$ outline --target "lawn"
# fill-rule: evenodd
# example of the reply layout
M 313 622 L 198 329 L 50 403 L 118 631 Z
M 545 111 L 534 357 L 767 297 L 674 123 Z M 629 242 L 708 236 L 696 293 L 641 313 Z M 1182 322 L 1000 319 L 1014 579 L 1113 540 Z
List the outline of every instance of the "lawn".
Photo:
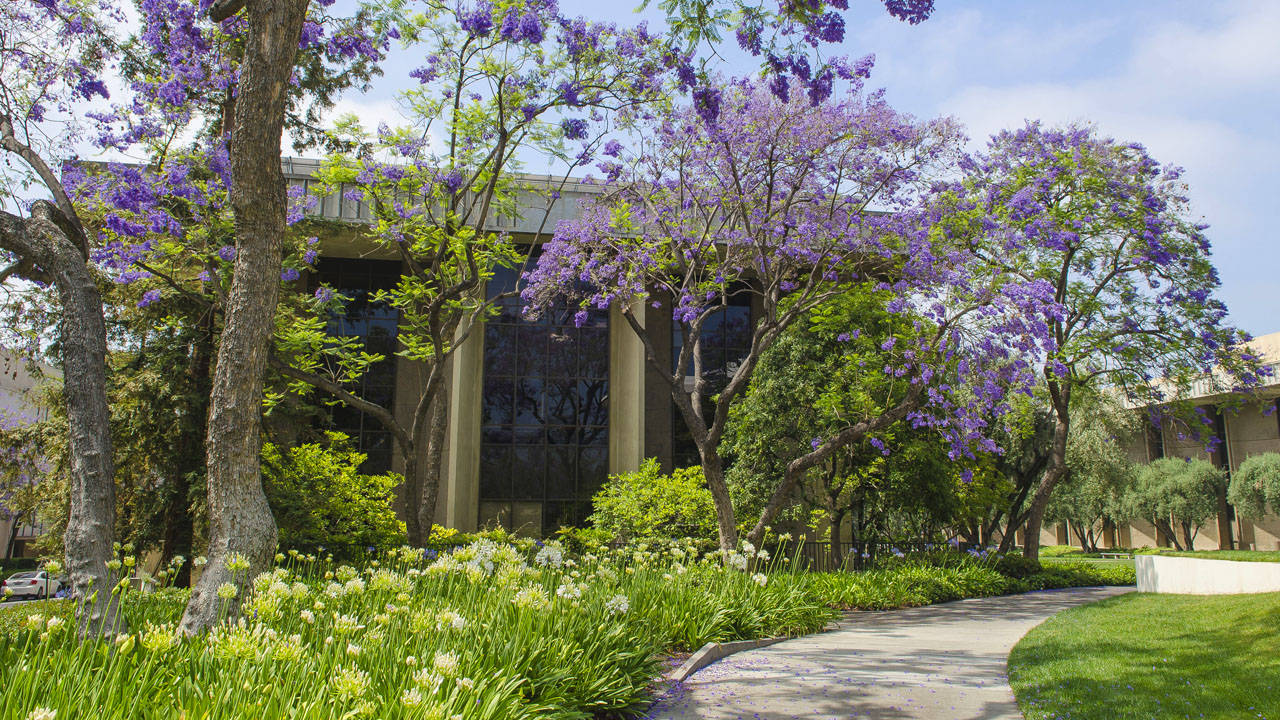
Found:
M 1158 553 L 1165 556 L 1188 557 L 1206 559 L 1255 562 L 1280 562 L 1280 552 L 1272 551 L 1217 550 L 1207 551 L 1167 551 Z
M 1009 660 L 1009 678 L 1026 719 L 1119 720 L 1130 718 L 1280 719 L 1280 656 L 1275 651 L 1280 644 L 1280 593 L 1226 596 L 1184 596 L 1134 593 L 1066 611 L 1031 631 L 1014 649 Z

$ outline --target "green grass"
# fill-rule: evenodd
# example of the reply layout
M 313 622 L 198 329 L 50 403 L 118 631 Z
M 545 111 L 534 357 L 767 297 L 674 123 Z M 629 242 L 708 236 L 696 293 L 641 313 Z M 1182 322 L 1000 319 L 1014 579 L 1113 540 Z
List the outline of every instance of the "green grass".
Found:
M 122 604 L 129 631 L 116 637 L 112 651 L 104 644 L 75 642 L 70 603 L 55 601 L 0 608 L 0 718 L 25 718 L 38 707 L 57 711 L 59 717 L 163 718 L 336 720 L 356 717 L 483 720 L 581 720 L 626 717 L 646 705 L 664 655 L 693 650 L 706 643 L 815 632 L 836 616 L 835 609 L 886 609 L 1058 587 L 1133 583 L 1133 569 L 1064 562 L 1042 567 L 1026 560 L 948 553 L 903 558 L 866 573 L 808 573 L 782 559 L 732 554 L 728 569 L 715 557 L 697 557 L 690 547 L 639 546 L 576 557 L 547 557 L 530 542 L 500 543 L 485 539 L 438 558 L 416 552 L 391 553 L 360 569 L 295 556 L 253 582 L 240 623 L 223 623 L 212 635 L 183 640 L 175 631 L 187 591 L 127 592 Z
M 1280 719 L 1280 593 L 1230 596 L 1198 596 L 1131 594 L 1068 610 L 1032 630 L 1014 649 L 1009 659 L 1009 679 L 1027 720 L 1112 720 L 1164 718 L 1252 719 Z
M 1280 552 L 1272 551 L 1215 550 L 1207 551 L 1166 551 L 1158 554 L 1167 556 L 1188 557 L 1206 559 L 1239 561 L 1256 562 L 1280 562 Z

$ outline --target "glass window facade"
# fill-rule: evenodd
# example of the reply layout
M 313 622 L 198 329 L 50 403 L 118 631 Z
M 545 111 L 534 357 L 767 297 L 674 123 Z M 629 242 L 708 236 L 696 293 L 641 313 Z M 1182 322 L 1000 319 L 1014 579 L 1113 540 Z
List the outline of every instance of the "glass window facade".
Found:
M 349 299 L 344 312 L 331 315 L 326 332 L 334 336 L 363 338 L 365 351 L 384 355 L 385 359 L 371 367 L 352 389 L 365 399 L 393 410 L 395 391 L 398 311 L 384 303 L 373 301 L 375 291 L 393 288 L 400 276 L 400 262 L 392 261 L 334 258 L 321 258 L 317 265 L 315 279 Z M 361 470 L 367 473 L 385 473 L 391 470 L 393 436 L 375 419 L 339 403 L 331 407 L 331 427 L 350 436 L 359 449 L 368 456 Z
M 565 525 L 581 524 L 590 512 L 590 499 L 606 479 L 608 468 L 609 327 L 607 311 L 593 311 L 581 328 L 573 323 L 574 308 L 559 307 L 533 322 L 521 317 L 519 297 L 504 300 L 499 314 L 486 322 L 485 337 L 480 483 L 480 524 L 499 524 L 527 534 L 546 535 Z M 491 298 L 517 287 L 518 270 L 500 269 L 487 286 Z
M 703 374 L 709 386 L 708 394 L 715 395 L 724 387 L 750 349 L 752 328 L 749 294 L 741 293 L 730 299 L 728 306 L 709 317 L 703 325 L 701 347 Z M 672 403 L 672 459 L 674 467 L 686 467 L 700 464 L 700 458 L 690 432 L 679 409 Z M 672 321 L 672 369 L 676 367 L 684 340 L 682 323 Z M 692 375 L 692 361 L 685 372 Z M 705 408 L 710 415 L 710 403 L 704 403 Z

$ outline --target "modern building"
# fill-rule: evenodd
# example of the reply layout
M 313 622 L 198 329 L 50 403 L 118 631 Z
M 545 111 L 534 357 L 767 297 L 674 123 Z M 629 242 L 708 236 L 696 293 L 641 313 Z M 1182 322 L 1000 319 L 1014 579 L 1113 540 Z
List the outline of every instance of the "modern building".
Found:
M 34 373 L 27 360 L 12 352 L 0 348 L 0 427 L 6 427 L 43 420 L 47 417 L 47 409 L 42 407 L 37 396 L 37 390 L 45 378 L 56 378 L 61 377 L 56 369 L 43 364 L 37 365 Z M 6 496 L 4 490 L 0 488 L 0 560 L 12 557 L 24 557 L 32 554 L 31 547 L 43 531 L 43 527 L 32 517 L 17 517 L 16 513 L 5 504 Z
M 645 457 L 657 457 L 665 468 L 697 462 L 695 452 L 663 381 L 646 365 L 643 346 L 616 309 L 594 312 L 580 328 L 573 323 L 574 310 L 564 308 L 531 322 L 521 316 L 518 299 L 511 299 L 454 353 L 447 368 L 447 444 L 436 522 L 467 531 L 494 523 L 537 535 L 585 520 L 591 497 L 610 474 L 637 469 Z M 396 254 L 362 236 L 362 224 L 372 220 L 367 206 L 346 197 L 340 187 L 311 210 L 311 217 L 323 221 L 314 281 L 328 284 L 350 299 L 345 317 L 333 319 L 330 333 L 365 338 L 366 348 L 389 358 L 361 379 L 363 396 L 393 410 L 407 426 L 426 374 L 422 365 L 396 356 L 396 311 L 372 300 L 372 292 L 394 285 L 403 268 Z M 486 229 L 511 234 L 517 242 L 531 243 L 541 230 L 548 234 L 558 221 L 572 217 L 580 200 L 600 191 L 597 186 L 579 182 L 560 183 L 560 178 L 525 175 L 516 216 L 495 216 Z M 332 411 L 333 426 L 353 437 L 369 458 L 368 471 L 401 470 L 391 435 L 375 419 L 340 406 Z M 705 334 L 704 362 L 723 371 L 737 361 L 750 342 L 751 307 L 729 307 Z M 680 335 L 668 311 L 647 307 L 641 317 L 657 341 L 660 357 L 679 349 Z M 285 162 L 286 176 L 294 189 L 309 190 L 317 161 L 293 159 Z M 501 268 L 485 290 L 492 297 L 515 288 L 519 272 Z M 529 244 L 530 256 L 536 260 L 537 244 Z
M 1280 451 L 1280 374 L 1280 331 L 1253 339 L 1248 345 L 1273 372 L 1255 398 L 1236 410 L 1223 411 L 1218 408 L 1226 398 L 1212 390 L 1207 378 L 1194 387 L 1192 397 L 1211 418 L 1215 435 L 1223 440 L 1214 452 L 1207 452 L 1205 443 L 1173 424 L 1149 428 L 1146 437 L 1134 438 L 1127 445 L 1128 454 L 1134 462 L 1148 462 L 1164 457 L 1201 458 L 1233 473 L 1251 455 Z M 1217 521 L 1206 524 L 1195 537 L 1194 549 L 1230 549 L 1280 550 L 1280 517 L 1270 516 L 1260 519 L 1245 519 L 1237 516 L 1223 497 Z M 1125 525 L 1107 529 L 1103 534 L 1103 544 L 1112 547 L 1168 547 L 1173 544 L 1149 522 L 1136 521 Z M 1064 524 L 1045 529 L 1041 541 L 1046 544 L 1071 544 L 1075 541 Z
M 536 535 L 585 520 L 590 498 L 610 474 L 637 469 L 644 458 L 657 457 L 664 469 L 697 464 L 697 455 L 663 381 L 646 363 L 643 348 L 616 308 L 592 314 L 585 326 L 575 327 L 568 307 L 533 322 L 520 316 L 519 299 L 511 299 L 455 352 L 447 368 L 447 440 L 436 522 L 466 531 L 494 523 Z M 396 312 L 372 300 L 372 293 L 396 284 L 403 267 L 395 253 L 363 236 L 362 225 L 371 221 L 369 209 L 339 188 L 312 209 L 311 218 L 324 221 L 320 236 L 320 256 L 312 282 L 329 284 L 351 299 L 345 318 L 334 318 L 330 332 L 365 338 L 366 348 L 389 358 L 362 378 L 362 396 L 389 408 L 408 426 L 426 371 L 417 363 L 396 356 Z M 1280 414 L 1272 412 L 1280 395 L 1280 332 L 1254 340 L 1253 347 L 1279 371 L 1257 401 L 1234 413 L 1218 413 L 1207 382 L 1198 398 L 1213 416 L 1226 442 L 1207 458 L 1231 470 L 1252 453 L 1280 451 Z M 599 186 L 554 177 L 525 175 L 515 214 L 494 216 L 486 229 L 506 233 L 529 245 L 531 261 L 537 257 L 536 237 L 547 237 L 559 221 L 573 217 L 581 200 L 601 191 Z M 747 352 L 754 309 L 747 304 L 731 307 L 711 324 L 704 339 L 704 365 L 723 375 Z M 332 414 L 333 426 L 354 438 L 369 458 L 369 471 L 401 470 L 391 434 L 372 418 L 340 406 Z M 1225 503 L 1220 523 L 1201 530 L 1195 547 L 1218 547 L 1230 528 L 1235 545 L 1280 550 L 1280 519 L 1239 520 Z M 1164 428 L 1130 444 L 1132 459 L 1145 462 L 1163 456 L 1204 456 L 1203 443 L 1179 438 L 1176 429 Z M 680 335 L 666 308 L 645 307 L 639 312 L 661 356 L 679 353 Z M 1151 525 L 1140 522 L 1103 532 L 1105 545 L 1126 547 L 1169 544 Z M 295 190 L 310 191 L 318 161 L 291 158 L 285 161 L 286 177 Z M 519 272 L 502 268 L 485 288 L 491 297 L 516 288 Z M 1042 543 L 1070 544 L 1066 526 L 1045 528 Z

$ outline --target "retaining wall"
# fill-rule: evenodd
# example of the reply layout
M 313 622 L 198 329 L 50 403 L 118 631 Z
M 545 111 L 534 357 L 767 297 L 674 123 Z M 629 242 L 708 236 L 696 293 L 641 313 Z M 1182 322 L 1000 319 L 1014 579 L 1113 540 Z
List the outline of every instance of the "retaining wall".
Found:
M 1138 592 L 1184 594 L 1230 594 L 1280 592 L 1280 563 L 1234 561 L 1138 554 L 1135 558 Z

